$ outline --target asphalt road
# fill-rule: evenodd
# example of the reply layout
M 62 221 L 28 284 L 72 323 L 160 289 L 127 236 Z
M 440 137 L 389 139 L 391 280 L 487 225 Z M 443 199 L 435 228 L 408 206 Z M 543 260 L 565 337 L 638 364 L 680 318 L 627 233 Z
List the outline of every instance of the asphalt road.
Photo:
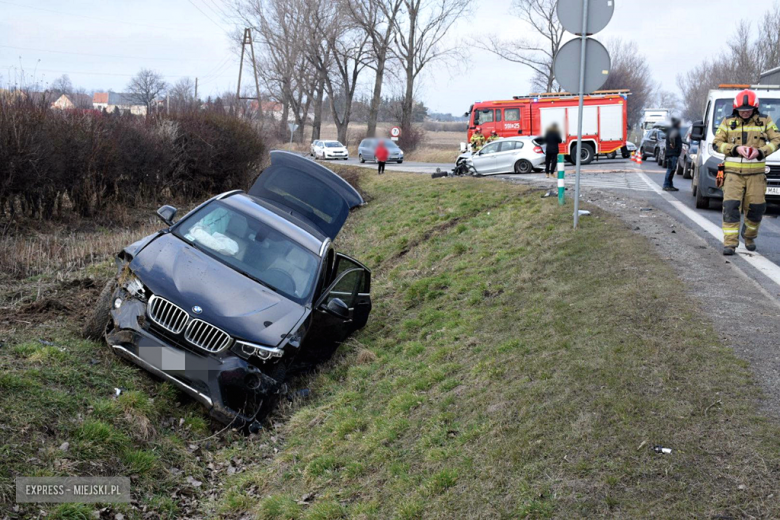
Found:
M 691 190 L 691 181 L 680 176 L 675 177 L 675 185 L 680 192 L 661 192 L 665 170 L 653 162 L 647 161 L 640 166 L 626 159 L 603 159 L 582 167 L 581 187 L 583 200 L 587 200 L 589 193 L 597 191 L 608 192 L 630 199 L 638 200 L 670 215 L 681 225 L 688 227 L 701 235 L 711 247 L 719 251 L 721 247 L 718 240 L 713 235 L 721 225 L 721 215 L 720 204 L 713 204 L 712 209 L 696 209 Z M 780 233 L 780 206 L 770 206 L 762 225 L 757 243 L 761 259 L 752 258 L 742 245 L 737 252 L 749 262 L 743 267 L 745 271 L 772 294 L 780 294 Z M 435 173 L 437 168 L 447 172 L 454 165 L 416 162 L 405 162 L 401 164 L 387 164 L 386 172 L 400 171 L 427 174 Z M 489 176 L 509 181 L 557 187 L 557 180 L 546 179 L 543 173 L 520 175 L 513 174 Z M 572 197 L 574 190 L 574 167 L 567 164 L 565 179 L 568 198 Z M 372 163 L 360 164 L 358 160 L 350 158 L 348 164 L 375 169 L 377 164 Z M 766 260 L 772 263 L 769 269 L 760 269 L 760 264 Z

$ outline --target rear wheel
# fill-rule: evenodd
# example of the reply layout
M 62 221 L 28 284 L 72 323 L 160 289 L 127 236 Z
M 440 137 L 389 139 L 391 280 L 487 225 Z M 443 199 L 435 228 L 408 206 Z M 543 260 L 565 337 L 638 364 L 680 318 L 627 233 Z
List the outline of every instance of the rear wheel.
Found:
M 516 174 L 524 174 L 533 172 L 533 166 L 528 160 L 522 159 L 517 161 L 514 166 L 514 170 Z
M 616 152 L 611 152 L 606 155 L 606 157 L 609 159 L 615 159 L 616 157 Z
M 692 178 L 693 166 L 692 164 L 687 164 L 687 162 L 685 162 L 683 168 L 683 172 L 682 174 L 684 179 L 690 179 Z
M 116 281 L 113 279 L 109 281 L 101 292 L 96 303 L 92 314 L 83 327 L 82 333 L 85 338 L 93 340 L 100 340 L 105 333 L 110 320 L 111 298 L 116 286 Z
M 595 156 L 595 151 L 592 145 L 588 143 L 584 143 L 580 154 L 581 160 L 581 164 L 585 165 L 590 164 L 593 160 Z M 576 156 L 569 156 L 569 161 L 575 164 Z M 576 153 L 576 144 L 572 147 L 572 151 Z

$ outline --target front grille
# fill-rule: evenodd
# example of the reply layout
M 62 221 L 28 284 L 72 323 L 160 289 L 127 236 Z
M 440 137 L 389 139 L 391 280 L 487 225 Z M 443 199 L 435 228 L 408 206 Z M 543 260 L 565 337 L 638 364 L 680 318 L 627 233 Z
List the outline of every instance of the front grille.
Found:
M 179 334 L 187 324 L 189 318 L 188 314 L 184 310 L 167 300 L 154 295 L 149 298 L 148 311 L 150 319 L 159 326 L 166 330 L 175 334 Z
M 228 347 L 231 341 L 230 335 L 218 328 L 203 321 L 198 319 L 190 320 L 184 335 L 189 342 L 196 346 L 213 353 L 218 352 Z
M 780 178 L 780 165 L 770 165 L 769 167 L 770 169 L 770 173 L 769 171 L 768 177 L 771 177 Z

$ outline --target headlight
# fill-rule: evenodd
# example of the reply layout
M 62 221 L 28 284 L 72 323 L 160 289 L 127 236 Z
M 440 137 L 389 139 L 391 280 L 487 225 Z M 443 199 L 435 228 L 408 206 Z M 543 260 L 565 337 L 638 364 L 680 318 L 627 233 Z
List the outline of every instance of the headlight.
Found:
M 765 174 L 770 174 L 771 170 L 772 169 L 768 166 L 765 166 Z
M 246 356 L 255 356 L 262 360 L 267 360 L 273 357 L 282 357 L 285 352 L 281 349 L 275 348 L 237 340 L 234 347 L 238 349 Z
M 136 296 L 143 295 L 144 292 L 144 288 L 143 284 L 137 276 L 131 272 L 129 272 L 121 286 L 131 295 Z

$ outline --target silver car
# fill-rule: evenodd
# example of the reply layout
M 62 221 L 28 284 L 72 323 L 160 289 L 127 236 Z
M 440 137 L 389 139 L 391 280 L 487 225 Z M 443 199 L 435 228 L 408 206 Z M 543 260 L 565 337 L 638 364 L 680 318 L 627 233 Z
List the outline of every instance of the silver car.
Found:
M 379 142 L 381 140 L 388 151 L 388 162 L 396 162 L 400 165 L 403 161 L 404 157 L 404 153 L 395 142 L 389 139 L 371 138 L 367 138 L 362 140 L 358 147 L 359 161 L 364 164 L 367 161 L 376 161 L 376 158 L 374 154 Z
M 489 143 L 476 153 L 468 152 L 460 155 L 455 164 L 465 161 L 474 174 L 479 175 L 510 173 L 530 173 L 537 169 L 544 168 L 545 154 L 537 138 L 526 136 L 499 139 Z

